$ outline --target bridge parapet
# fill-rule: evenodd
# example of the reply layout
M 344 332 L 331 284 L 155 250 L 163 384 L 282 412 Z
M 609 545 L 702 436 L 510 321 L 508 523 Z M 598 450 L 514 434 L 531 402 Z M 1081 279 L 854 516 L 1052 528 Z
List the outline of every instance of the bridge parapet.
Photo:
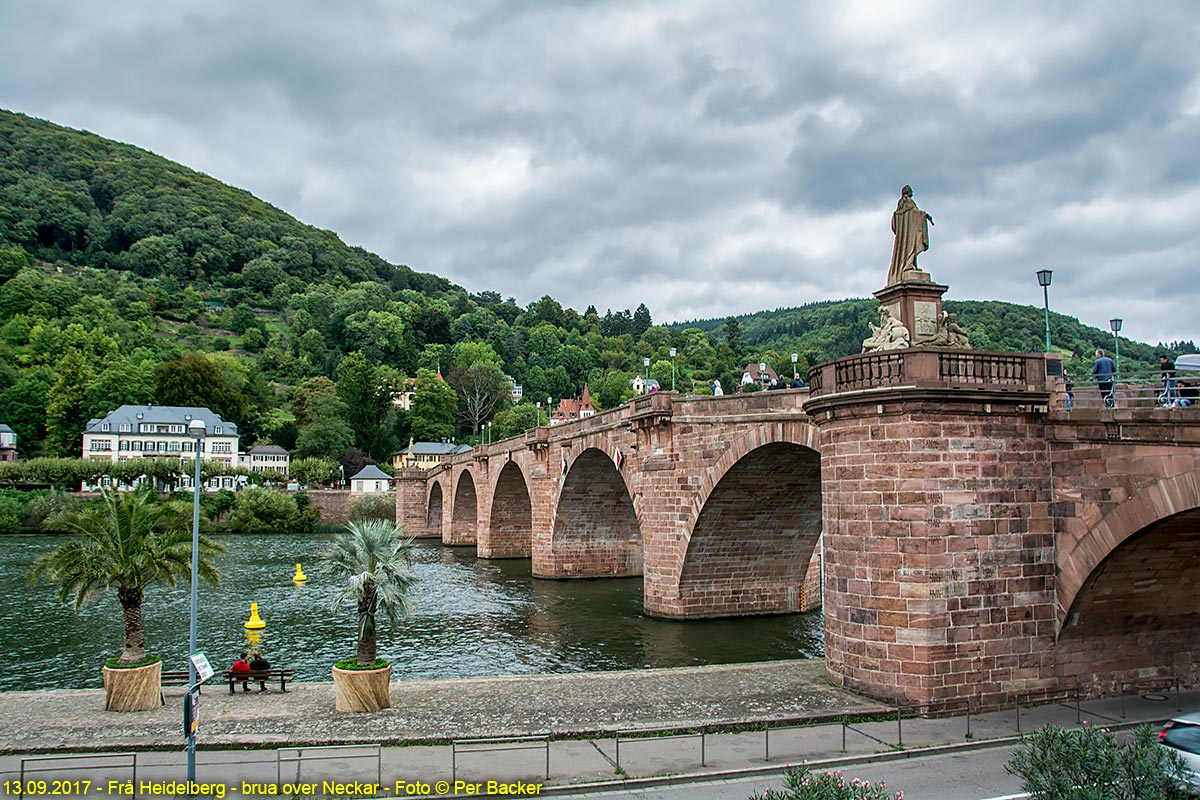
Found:
M 1047 374 L 1043 354 L 964 350 L 913 349 L 854 355 L 818 364 L 810 372 L 811 395 L 813 399 L 880 390 L 892 391 L 907 388 L 925 390 L 975 390 L 1006 393 L 1023 392 L 1044 394 L 1047 390 Z

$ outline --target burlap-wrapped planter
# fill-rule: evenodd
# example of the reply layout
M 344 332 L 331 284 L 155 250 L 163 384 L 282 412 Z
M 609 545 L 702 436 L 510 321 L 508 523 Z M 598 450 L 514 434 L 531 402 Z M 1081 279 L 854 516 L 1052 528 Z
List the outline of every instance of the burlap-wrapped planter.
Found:
M 390 707 L 389 684 L 392 669 L 390 665 L 382 669 L 364 670 L 344 670 L 334 667 L 332 671 L 335 690 L 335 709 L 340 712 L 367 712 L 376 711 Z
M 106 701 L 106 711 L 131 712 L 151 710 L 160 707 L 163 703 L 161 689 L 161 672 L 162 662 L 159 661 L 145 666 L 126 669 L 111 669 L 105 666 L 102 670 Z

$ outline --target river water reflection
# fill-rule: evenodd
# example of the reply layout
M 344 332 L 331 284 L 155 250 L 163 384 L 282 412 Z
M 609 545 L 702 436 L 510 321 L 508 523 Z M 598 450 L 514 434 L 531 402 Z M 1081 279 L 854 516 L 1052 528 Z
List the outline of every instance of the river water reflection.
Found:
M 391 661 L 397 678 L 439 678 L 569 672 L 744 662 L 822 656 L 821 613 L 727 620 L 663 621 L 641 615 L 641 578 L 561 581 L 531 580 L 528 560 L 481 560 L 468 548 L 448 548 L 434 542 L 418 542 L 415 555 L 412 614 L 394 634 L 381 627 L 379 652 Z M 225 668 L 248 643 L 243 625 L 253 600 L 266 624 L 259 646 L 276 665 L 294 667 L 298 680 L 330 680 L 330 665 L 354 654 L 355 620 L 351 605 L 334 612 L 329 608 L 337 589 L 321 572 L 317 559 L 332 536 L 215 536 L 229 548 L 217 562 L 223 576 L 219 587 L 200 586 L 199 644 L 217 669 Z M 100 687 L 100 663 L 121 651 L 122 629 L 120 606 L 112 591 L 77 614 L 58 602 L 50 585 L 28 586 L 24 577 L 32 560 L 65 540 L 57 536 L 1 536 L 0 541 L 0 690 Z M 164 657 L 164 669 L 185 669 L 188 632 L 189 585 L 186 577 L 177 588 L 151 587 L 143 605 L 147 652 Z M 302 586 L 290 581 L 298 561 L 310 580 Z

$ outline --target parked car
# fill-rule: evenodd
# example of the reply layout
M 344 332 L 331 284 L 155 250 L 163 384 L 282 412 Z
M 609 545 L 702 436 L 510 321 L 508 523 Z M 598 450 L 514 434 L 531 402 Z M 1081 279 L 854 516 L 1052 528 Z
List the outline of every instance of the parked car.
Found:
M 1175 750 L 1182 758 L 1189 772 L 1183 778 L 1190 784 L 1192 792 L 1200 792 L 1200 712 L 1195 712 L 1175 717 L 1167 722 L 1158 735 L 1160 745 Z

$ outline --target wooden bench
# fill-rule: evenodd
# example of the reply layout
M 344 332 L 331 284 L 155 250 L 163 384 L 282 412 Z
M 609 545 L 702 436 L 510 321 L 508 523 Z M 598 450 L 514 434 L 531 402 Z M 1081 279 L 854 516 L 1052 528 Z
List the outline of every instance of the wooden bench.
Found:
M 230 694 L 234 694 L 236 684 L 254 682 L 263 683 L 267 681 L 279 680 L 281 692 L 287 692 L 286 685 L 288 681 L 292 679 L 293 670 L 286 668 L 272 668 L 265 670 L 253 670 L 246 672 L 237 672 L 230 670 L 223 671 L 222 675 L 224 680 L 228 682 Z
M 161 686 L 190 686 L 190 676 L 188 670 L 170 671 L 165 670 L 161 672 Z M 199 686 L 197 691 L 200 691 Z

